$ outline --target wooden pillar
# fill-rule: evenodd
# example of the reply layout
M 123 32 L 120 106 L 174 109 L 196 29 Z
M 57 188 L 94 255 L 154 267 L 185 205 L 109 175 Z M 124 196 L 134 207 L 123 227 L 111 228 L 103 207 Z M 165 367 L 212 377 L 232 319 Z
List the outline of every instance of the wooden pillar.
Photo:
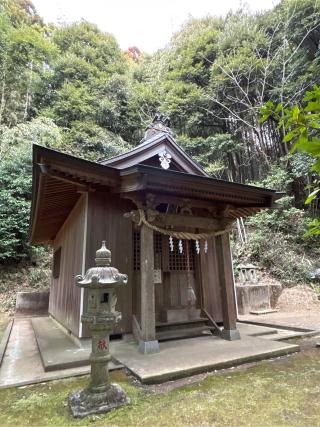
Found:
M 220 285 L 223 316 L 223 323 L 222 338 L 229 340 L 235 340 L 240 339 L 240 335 L 236 325 L 237 313 L 234 291 L 234 283 L 232 266 L 232 262 L 229 239 L 229 235 L 226 233 L 216 237 L 216 245 Z
M 154 281 L 153 277 L 154 271 L 154 253 L 153 234 L 153 230 L 149 229 L 146 225 L 142 224 L 141 229 L 140 253 L 141 253 L 140 269 L 141 279 L 141 338 L 139 342 L 139 350 L 143 353 L 153 353 L 159 351 L 159 344 L 155 336 L 155 300 Z

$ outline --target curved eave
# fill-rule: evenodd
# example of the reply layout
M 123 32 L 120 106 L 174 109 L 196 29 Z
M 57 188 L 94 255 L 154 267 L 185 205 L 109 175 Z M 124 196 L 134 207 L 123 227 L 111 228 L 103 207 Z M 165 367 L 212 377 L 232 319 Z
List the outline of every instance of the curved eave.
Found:
M 179 172 L 171 171 L 164 171 L 160 169 L 147 166 L 139 166 L 121 171 L 121 181 L 120 192 L 126 194 L 141 192 L 148 192 L 156 194 L 159 201 L 167 199 L 176 200 L 186 199 L 191 200 L 198 205 L 210 207 L 211 206 L 228 207 L 231 217 L 236 218 L 242 216 L 249 216 L 259 211 L 260 209 L 273 207 L 274 203 L 277 199 L 278 195 L 276 191 L 272 190 L 205 177 L 197 176 Z

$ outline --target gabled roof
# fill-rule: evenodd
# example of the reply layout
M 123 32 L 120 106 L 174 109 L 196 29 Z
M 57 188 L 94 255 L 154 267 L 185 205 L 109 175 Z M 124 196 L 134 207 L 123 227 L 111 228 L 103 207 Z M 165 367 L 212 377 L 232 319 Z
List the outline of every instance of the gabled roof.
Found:
M 145 198 L 148 193 L 156 194 L 158 203 L 167 203 L 179 205 L 183 201 L 188 201 L 190 205 L 202 208 L 226 208 L 230 219 L 252 215 L 263 208 L 272 207 L 279 196 L 275 191 L 242 184 L 234 183 L 213 178 L 200 173 L 168 170 L 141 164 L 118 168 L 85 160 L 40 146 L 33 145 L 33 186 L 30 237 L 32 243 L 44 243 L 53 240 L 77 202 L 83 192 L 100 191 L 109 191 L 122 197 L 130 199 L 140 197 Z M 151 151 L 153 143 L 158 147 L 162 145 L 158 138 L 150 138 L 145 144 Z M 188 157 L 181 157 L 186 167 L 191 168 L 194 163 L 187 163 Z M 175 156 L 179 154 L 179 150 L 173 151 L 175 145 L 169 145 Z M 117 155 L 118 161 L 123 164 Z
M 177 144 L 171 134 L 167 132 L 163 132 L 159 131 L 136 147 L 123 154 L 104 160 L 100 161 L 101 164 L 111 166 L 118 169 L 123 169 L 145 163 L 148 160 L 158 155 L 165 150 L 172 157 L 172 161 L 181 171 L 195 175 L 208 176 L 208 175 L 197 162 L 196 162 Z

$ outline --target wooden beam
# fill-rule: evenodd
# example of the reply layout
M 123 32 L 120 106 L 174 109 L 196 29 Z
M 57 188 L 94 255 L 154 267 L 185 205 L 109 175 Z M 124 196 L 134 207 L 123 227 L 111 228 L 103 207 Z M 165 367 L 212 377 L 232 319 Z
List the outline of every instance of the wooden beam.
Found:
M 156 223 L 161 227 L 168 226 L 174 226 L 185 227 L 198 228 L 215 231 L 216 230 L 222 230 L 226 227 L 228 222 L 224 219 L 217 219 L 190 215 L 176 214 L 164 214 L 153 211 L 147 210 L 147 218 L 149 222 Z
M 153 275 L 154 273 L 154 255 L 153 232 L 142 223 L 141 230 L 140 252 L 141 254 L 140 268 L 141 286 L 141 338 L 139 342 L 139 350 L 143 353 L 154 353 L 159 351 L 159 345 L 155 336 L 156 332 L 155 327 L 155 296 Z
M 220 286 L 223 314 L 223 325 L 224 327 L 221 334 L 222 338 L 229 340 L 233 340 L 240 339 L 240 335 L 236 325 L 237 316 L 236 307 L 232 266 L 232 262 L 229 239 L 229 234 L 224 234 L 216 237 L 216 245 Z
M 89 191 L 89 187 L 87 184 L 81 183 L 76 179 L 70 177 L 66 177 L 64 174 L 57 171 L 53 171 L 49 165 L 43 164 L 38 164 L 42 174 L 56 179 L 71 184 L 75 185 L 77 188 L 82 189 L 86 191 Z
M 179 214 L 163 214 L 154 210 L 147 210 L 147 221 L 161 228 L 170 227 L 179 227 L 179 229 L 186 227 L 194 229 L 204 229 L 210 231 L 215 231 L 224 230 L 229 224 L 234 221 L 226 218 L 218 219 Z M 138 224 L 140 221 L 140 215 L 138 210 L 133 210 L 133 211 L 125 213 L 123 217 L 131 219 L 134 223 Z

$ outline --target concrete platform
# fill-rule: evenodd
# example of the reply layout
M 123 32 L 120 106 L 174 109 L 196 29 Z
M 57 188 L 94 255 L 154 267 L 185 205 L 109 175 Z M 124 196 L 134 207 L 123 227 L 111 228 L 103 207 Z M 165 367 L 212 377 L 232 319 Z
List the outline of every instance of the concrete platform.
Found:
M 136 343 L 126 343 L 117 347 L 114 357 L 131 371 L 142 383 L 149 384 L 162 382 L 179 378 L 203 372 L 230 367 L 241 364 L 284 355 L 299 351 L 299 346 L 285 343 L 266 340 L 262 338 L 252 337 L 243 335 L 241 340 L 233 341 L 227 341 L 215 336 L 193 338 L 160 343 L 160 352 L 155 354 L 145 355 L 139 353 Z
M 35 336 L 43 365 L 45 371 L 51 371 L 60 369 L 64 369 L 72 367 L 85 366 L 89 364 L 88 360 L 90 352 L 90 346 L 82 347 L 82 348 L 76 345 L 74 341 L 64 333 L 62 329 L 49 317 L 40 317 L 31 319 L 31 323 L 33 327 Z
M 8 324 L 3 334 L 2 338 L 0 342 L 0 366 L 1 366 L 3 359 L 7 346 L 10 336 L 13 324 L 14 321 L 12 319 Z
M 90 371 L 90 367 L 88 363 L 84 366 L 68 368 L 69 369 L 59 369 L 52 371 L 45 371 L 41 359 L 30 317 L 25 317 L 19 316 L 15 318 L 10 336 L 4 356 L 2 364 L 0 368 L 0 388 L 19 386 L 58 379 L 71 377 L 88 374 Z M 123 367 L 111 363 L 110 370 L 117 369 Z M 51 344 L 52 348 L 56 347 L 54 340 Z M 61 358 L 61 352 L 57 353 Z
M 270 340 L 277 341 L 285 340 L 293 338 L 297 338 L 305 336 L 310 334 L 310 330 L 295 328 L 295 330 L 271 327 L 269 326 L 258 325 L 247 323 L 242 323 L 238 322 L 237 325 L 241 335 L 255 336 Z
M 16 386 L 21 386 L 29 384 L 79 375 L 83 375 L 89 373 L 89 366 L 61 370 L 50 372 L 45 372 L 42 365 L 32 326 L 29 318 L 20 317 L 15 319 L 0 370 L 0 388 Z
M 244 323 L 238 324 L 242 340 L 232 341 L 227 341 L 215 336 L 209 336 L 169 341 L 160 343 L 160 353 L 147 355 L 139 353 L 136 342 L 132 341 L 119 340 L 111 341 L 110 347 L 115 363 L 110 365 L 111 370 L 126 366 L 142 383 L 157 383 L 212 370 L 225 368 L 241 364 L 284 355 L 294 352 L 299 351 L 299 346 L 276 341 L 285 338 L 283 334 L 292 332 L 264 326 L 251 325 Z M 18 317 L 15 321 L 5 355 L 3 365 L 0 370 L 0 388 L 9 386 L 27 384 L 89 373 L 88 357 L 90 352 L 89 341 L 82 347 L 77 346 L 75 342 L 49 317 L 23 318 Z
M 288 337 L 292 332 L 264 326 L 251 325 L 246 323 L 237 323 L 242 339 L 238 341 L 230 342 L 215 336 L 208 336 L 191 339 L 175 340 L 160 343 L 160 353 L 153 355 L 142 355 L 139 351 L 135 341 L 127 342 L 123 340 L 111 341 L 110 347 L 114 360 L 118 362 L 120 366 L 125 366 L 144 383 L 164 381 L 214 369 L 219 369 L 250 361 L 286 354 L 292 351 L 298 351 L 300 347 L 273 342 Z M 88 359 L 90 352 L 90 341 L 85 341 L 80 348 L 59 326 L 55 321 L 48 317 L 40 317 L 31 319 L 43 366 L 46 372 L 69 368 L 74 368 L 78 366 L 88 366 Z M 110 363 L 111 369 L 118 366 Z M 272 341 L 266 345 L 266 339 Z
M 89 365 L 89 356 L 91 352 L 91 340 L 86 340 L 82 342 L 82 346 L 77 345 L 57 324 L 55 321 L 48 317 L 39 317 L 37 318 L 32 318 L 31 321 L 43 366 L 45 371 L 53 371 Z M 110 362 L 109 369 L 121 368 L 117 363 Z M 110 347 L 112 352 L 115 345 L 112 341 Z
M 276 328 L 280 328 L 301 331 L 303 328 L 306 333 L 310 332 L 320 332 L 320 315 L 319 310 L 303 310 L 305 311 L 287 312 L 283 312 L 271 313 L 264 315 L 258 316 L 252 315 L 248 315 L 238 316 L 240 321 L 248 322 L 264 326 L 268 326 Z
M 245 335 L 250 336 L 257 336 L 261 337 L 267 335 L 273 335 L 275 339 L 277 332 L 278 334 L 278 329 L 264 326 L 261 326 L 237 322 L 237 327 L 240 332 L 241 336 Z

